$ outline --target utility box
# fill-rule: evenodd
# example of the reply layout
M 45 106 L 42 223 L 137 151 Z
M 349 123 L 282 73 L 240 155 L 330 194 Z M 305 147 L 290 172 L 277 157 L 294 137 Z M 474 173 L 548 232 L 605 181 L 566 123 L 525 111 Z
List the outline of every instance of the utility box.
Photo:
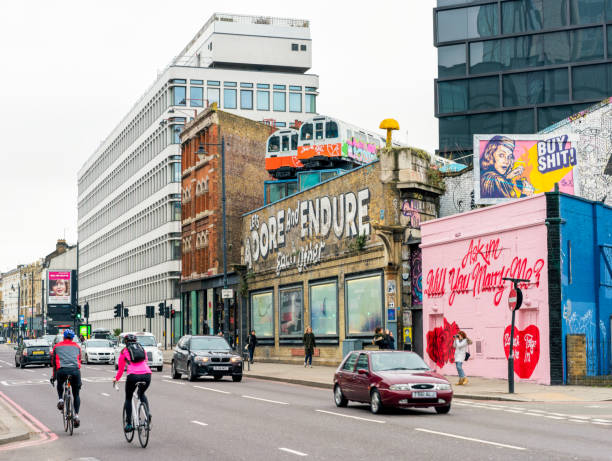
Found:
M 362 341 L 358 339 L 345 339 L 342 344 L 343 358 L 352 351 L 359 350 L 362 348 Z

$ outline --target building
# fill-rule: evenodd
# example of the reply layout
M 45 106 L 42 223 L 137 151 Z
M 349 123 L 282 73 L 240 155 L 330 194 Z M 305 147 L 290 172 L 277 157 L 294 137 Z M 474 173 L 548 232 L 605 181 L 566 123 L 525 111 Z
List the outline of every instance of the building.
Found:
M 42 316 L 43 322 L 43 329 L 46 334 L 55 334 L 62 328 L 75 325 L 72 308 L 75 303 L 77 290 L 78 286 L 75 286 L 77 265 L 77 245 L 68 245 L 64 239 L 58 239 L 55 250 L 46 256 L 43 263 L 43 278 L 46 287 L 44 299 Z M 70 285 L 67 291 L 65 300 L 59 301 L 55 295 L 52 285 L 54 277 L 54 274 L 60 272 L 70 274 Z
M 463 162 L 471 162 L 472 140 L 474 134 L 505 133 L 535 133 L 556 122 L 575 113 L 612 94 L 612 49 L 607 49 L 612 35 L 606 23 L 612 19 L 612 5 L 602 0 L 537 1 L 523 0 L 504 1 L 438 0 L 434 13 L 434 43 L 438 50 L 438 77 L 435 81 L 435 113 L 439 121 L 439 154 L 452 158 L 464 157 Z
M 516 378 L 546 384 L 563 384 L 572 376 L 610 374 L 610 333 L 612 314 L 612 207 L 557 192 L 552 192 L 427 222 L 422 224 L 422 244 L 424 284 L 424 299 L 423 310 L 425 335 L 423 345 L 427 362 L 445 374 L 455 374 L 452 338 L 459 330 L 464 330 L 474 343 L 468 348 L 471 355 L 466 370 L 469 375 L 496 378 L 507 378 L 511 316 L 508 301 L 511 284 L 504 281 L 503 276 L 531 280 L 521 284 L 524 298 L 523 305 L 516 314 L 514 366 Z
M 78 179 L 79 303 L 89 302 L 93 327 L 118 328 L 121 321 L 113 317 L 113 307 L 122 301 L 131 315 L 124 322 L 124 330 L 149 329 L 145 317 L 146 306 L 167 302 L 180 312 L 181 209 L 181 166 L 180 133 L 189 117 L 195 118 L 199 112 L 214 102 L 225 111 L 279 126 L 303 119 L 316 111 L 318 76 L 304 73 L 310 68 L 311 46 L 309 23 L 303 20 L 214 14 L 187 45 L 158 76 L 156 80 L 79 170 Z M 153 332 L 161 338 L 164 321 L 156 316 L 152 324 Z M 180 331 L 180 313 L 173 330 Z
M 221 142 L 225 144 L 227 259 L 228 286 L 237 293 L 241 280 L 233 267 L 240 264 L 240 247 L 234 243 L 240 241 L 242 214 L 263 205 L 263 183 L 270 177 L 264 167 L 267 140 L 274 128 L 262 123 L 216 109 L 216 105 L 212 105 L 186 126 L 181 135 L 182 163 L 182 264 L 181 285 L 184 331 L 190 334 L 200 334 L 215 333 L 224 329 L 222 290 L 223 286 L 223 222 L 221 176 Z M 237 297 L 233 296 L 229 301 L 229 315 L 230 335 L 234 339 L 238 326 Z
M 420 253 L 411 252 L 418 249 L 421 222 L 436 218 L 436 197 L 441 191 L 430 166 L 429 157 L 418 149 L 404 148 L 380 149 L 380 160 L 337 176 L 244 215 L 242 225 L 242 253 L 244 272 L 241 294 L 244 308 L 243 339 L 248 331 L 255 329 L 259 344 L 255 354 L 259 360 L 303 361 L 302 337 L 306 326 L 311 326 L 317 339 L 316 363 L 338 364 L 347 350 L 370 346 L 375 327 L 380 326 L 392 331 L 399 347 L 412 341 L 413 312 L 420 313 L 421 308 L 418 293 L 420 285 Z
M 27 328 L 28 335 L 34 335 L 39 336 L 42 330 L 42 311 L 43 291 L 44 281 L 42 272 L 43 270 L 42 260 L 38 260 L 30 264 L 21 266 L 21 283 L 20 314 L 24 319 L 24 324 Z

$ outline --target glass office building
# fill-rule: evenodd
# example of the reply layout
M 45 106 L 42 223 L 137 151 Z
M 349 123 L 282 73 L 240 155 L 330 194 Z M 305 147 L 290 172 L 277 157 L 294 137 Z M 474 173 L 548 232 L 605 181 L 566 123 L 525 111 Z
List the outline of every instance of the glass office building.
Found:
M 458 158 L 472 153 L 473 134 L 506 133 L 534 133 L 593 104 L 598 101 L 612 95 L 612 0 L 438 0 L 434 13 L 434 41 L 438 51 L 438 77 L 435 81 L 435 113 L 439 121 L 439 154 L 451 158 Z M 468 164 L 471 160 L 469 156 L 462 160 Z

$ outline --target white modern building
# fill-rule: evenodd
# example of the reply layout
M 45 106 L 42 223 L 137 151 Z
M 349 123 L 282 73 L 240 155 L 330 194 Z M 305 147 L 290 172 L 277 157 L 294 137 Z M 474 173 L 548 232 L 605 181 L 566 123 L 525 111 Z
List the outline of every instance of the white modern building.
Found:
M 2 320 L 5 322 L 17 322 L 19 313 L 19 296 L 21 272 L 19 268 L 16 268 L 2 274 L 2 289 L 3 311 Z
M 121 320 L 113 317 L 115 305 L 122 302 L 129 310 L 129 318 L 125 319 L 124 331 L 149 329 L 149 322 L 145 320 L 146 305 L 155 305 L 156 316 L 152 323 L 152 329 L 162 343 L 163 320 L 157 316 L 158 303 L 165 301 L 179 311 L 179 300 L 181 216 L 181 167 L 179 134 L 187 120 L 215 101 L 221 109 L 249 118 L 283 127 L 315 115 L 319 76 L 304 73 L 311 67 L 312 45 L 308 20 L 303 20 L 220 14 L 214 14 L 165 70 L 81 168 L 78 175 L 79 304 L 89 303 L 92 327 L 118 328 Z M 181 321 L 178 315 L 175 324 L 175 339 L 179 337 Z

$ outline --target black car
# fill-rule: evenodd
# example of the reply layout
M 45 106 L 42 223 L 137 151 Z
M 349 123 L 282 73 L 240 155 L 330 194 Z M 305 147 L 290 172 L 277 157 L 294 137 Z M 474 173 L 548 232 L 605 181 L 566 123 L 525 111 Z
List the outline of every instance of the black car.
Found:
M 194 336 L 188 335 L 181 338 L 175 347 L 171 365 L 173 379 L 180 379 L 182 374 L 186 374 L 191 382 L 201 376 L 212 376 L 215 380 L 219 380 L 226 376 L 231 376 L 234 382 L 240 382 L 242 378 L 243 365 L 242 358 L 235 353 L 223 337 L 215 336 Z
M 24 340 L 15 346 L 16 351 L 15 358 L 15 366 L 18 367 L 23 368 L 27 365 L 31 365 L 35 364 L 47 367 L 51 365 L 50 356 L 50 346 L 47 340 L 41 339 L 32 339 L 30 340 Z

